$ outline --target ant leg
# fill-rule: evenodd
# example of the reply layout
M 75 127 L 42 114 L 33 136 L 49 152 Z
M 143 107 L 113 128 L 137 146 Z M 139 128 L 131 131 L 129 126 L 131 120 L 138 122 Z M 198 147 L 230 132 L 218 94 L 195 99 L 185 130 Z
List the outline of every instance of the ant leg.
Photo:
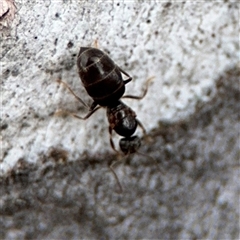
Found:
M 116 180 L 118 186 L 120 190 L 119 192 L 122 193 L 123 191 L 122 186 L 116 173 L 113 168 L 114 164 L 115 164 L 119 161 L 118 160 L 113 162 L 109 165 L 109 167 L 113 174 Z M 120 152 L 116 150 L 114 143 L 112 139 L 112 129 L 114 129 L 110 126 L 109 126 L 110 142 L 110 144 L 112 148 L 117 154 L 121 156 L 121 153 Z
M 74 113 L 69 112 L 60 110 L 61 111 L 59 111 L 54 114 L 65 114 L 70 115 L 74 117 L 82 120 L 86 120 L 88 118 L 95 112 L 102 107 L 100 106 L 90 111 L 85 117 L 81 117 L 77 115 Z
M 76 95 L 73 91 L 67 84 L 67 83 L 64 82 L 60 79 L 58 79 L 57 82 L 62 84 L 70 91 L 73 96 L 87 108 L 90 109 L 90 108 L 81 98 Z
M 127 76 L 129 78 L 123 81 L 125 85 L 132 80 L 132 76 L 131 78 L 130 75 L 124 71 L 124 70 L 119 67 L 118 68 L 120 71 L 121 72 Z
M 141 155 L 150 159 L 153 161 L 158 169 L 158 171 L 164 175 L 165 175 L 165 174 L 159 166 L 157 161 L 156 160 L 156 159 L 151 156 L 138 151 L 135 152 L 140 155 Z
M 142 129 L 143 133 L 143 138 L 149 142 L 152 142 L 152 138 L 151 137 L 147 135 L 146 130 L 141 122 L 137 119 L 136 120 L 140 128 Z
M 110 125 L 109 127 L 110 140 L 110 144 L 112 148 L 115 152 L 119 154 L 119 151 L 116 150 L 112 137 L 112 129 L 113 129 Z
M 147 135 L 146 132 L 146 130 L 141 122 L 137 119 L 136 120 L 138 124 L 142 130 L 145 137 Z
M 121 193 L 123 192 L 123 189 L 118 177 L 116 173 L 113 168 L 113 166 L 115 163 L 114 161 L 109 167 L 113 174 L 115 178 L 120 191 L 118 192 Z
M 135 152 L 143 156 L 150 158 L 156 165 L 160 173 L 161 172 L 163 175 L 164 173 L 163 172 L 158 165 L 158 162 L 152 157 L 146 154 L 142 153 L 138 151 Z M 144 136 L 146 136 L 146 130 L 141 122 L 137 119 L 136 120 L 138 124 L 141 128 L 143 132 Z
M 95 100 L 91 105 L 89 111 L 91 111 L 95 109 L 98 104 L 97 102 L 96 104 Z
M 144 98 L 148 90 L 149 85 L 152 79 L 154 79 L 154 77 L 151 77 L 147 79 L 146 83 L 146 87 L 143 91 L 142 95 L 140 96 L 126 95 L 121 98 L 128 98 L 140 100 Z
M 95 108 L 88 113 L 85 117 L 81 117 L 73 113 L 70 113 L 70 115 L 74 116 L 74 117 L 82 120 L 86 120 L 88 118 L 95 112 L 102 107 L 100 106 L 96 108 Z

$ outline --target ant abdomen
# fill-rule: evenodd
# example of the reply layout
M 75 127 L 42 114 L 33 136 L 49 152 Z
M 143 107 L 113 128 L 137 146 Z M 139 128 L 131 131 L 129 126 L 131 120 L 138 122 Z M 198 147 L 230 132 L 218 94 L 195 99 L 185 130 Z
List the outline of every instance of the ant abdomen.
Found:
M 77 64 L 79 72 L 79 75 L 88 94 L 92 97 L 96 104 L 103 106 L 108 106 L 110 101 L 115 101 L 121 98 L 125 91 L 125 86 L 126 82 L 124 82 L 121 73 L 127 74 L 121 70 L 113 61 L 109 56 L 99 49 L 87 47 L 81 47 L 78 57 Z

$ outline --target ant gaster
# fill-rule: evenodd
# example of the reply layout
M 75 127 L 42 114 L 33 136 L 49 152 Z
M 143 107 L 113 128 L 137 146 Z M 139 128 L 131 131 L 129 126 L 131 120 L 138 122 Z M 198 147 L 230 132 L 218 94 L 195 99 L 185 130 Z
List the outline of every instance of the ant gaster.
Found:
M 89 95 L 93 100 L 93 102 L 89 108 L 84 101 L 75 94 L 68 85 L 60 80 L 58 81 L 65 85 L 69 90 L 83 105 L 89 109 L 89 113 L 85 117 L 81 117 L 73 113 L 69 113 L 77 118 L 84 120 L 88 118 L 96 111 L 102 107 L 107 107 L 107 117 L 109 122 L 110 144 L 114 151 L 118 152 L 115 147 L 112 138 L 112 130 L 125 138 L 121 138 L 119 142 L 119 146 L 122 152 L 126 155 L 137 152 L 141 144 L 141 139 L 137 136 L 132 136 L 135 132 L 138 125 L 142 128 L 144 135 L 147 134 L 141 122 L 137 119 L 134 111 L 120 100 L 120 98 L 142 99 L 146 95 L 149 82 L 152 78 L 147 79 L 146 88 L 141 96 L 123 95 L 125 91 L 125 85 L 133 79 L 129 75 L 113 62 L 113 60 L 105 53 L 97 48 L 87 47 L 81 47 L 77 59 L 77 63 L 79 75 L 84 86 Z M 129 78 L 123 80 L 122 74 L 126 75 Z M 110 168 L 116 176 L 111 165 Z M 117 178 L 117 180 L 121 189 L 121 186 Z

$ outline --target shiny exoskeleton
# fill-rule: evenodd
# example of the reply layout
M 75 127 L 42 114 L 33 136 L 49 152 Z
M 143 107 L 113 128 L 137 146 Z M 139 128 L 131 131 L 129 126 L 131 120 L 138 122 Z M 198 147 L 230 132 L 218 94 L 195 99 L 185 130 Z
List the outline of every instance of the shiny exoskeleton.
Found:
M 124 154 L 133 153 L 133 149 L 130 145 L 134 141 L 132 137 L 138 125 L 145 131 L 141 123 L 136 118 L 135 112 L 120 100 L 125 91 L 125 85 L 133 79 L 127 73 L 114 63 L 114 61 L 105 53 L 97 48 L 87 47 L 81 47 L 77 59 L 77 63 L 79 75 L 86 90 L 93 100 L 88 114 L 83 118 L 73 114 L 76 117 L 82 119 L 86 119 L 101 107 L 107 107 L 107 115 L 109 123 L 110 143 L 113 149 L 116 151 L 112 138 L 112 129 L 121 136 L 125 137 L 126 142 L 125 147 Z M 143 96 L 131 96 L 133 95 L 123 96 L 126 98 L 141 99 L 145 96 L 147 89 L 143 92 Z M 122 74 L 126 75 L 129 78 L 123 80 Z M 82 99 L 81 99 L 74 94 L 70 88 L 69 90 L 83 103 Z M 127 145 L 129 146 L 129 151 L 125 150 Z M 121 151 L 121 145 L 119 141 Z
M 121 139 L 120 138 L 119 144 L 120 148 L 124 154 L 128 154 L 136 152 L 137 150 L 140 146 L 140 144 L 136 144 L 136 138 L 138 138 L 140 143 L 140 141 L 139 137 L 133 136 L 132 136 L 136 130 L 137 126 L 140 125 L 143 129 L 145 133 L 145 131 L 142 125 L 136 117 L 136 113 L 129 107 L 121 101 L 119 100 L 117 101 L 112 103 L 108 106 L 107 107 L 107 115 L 109 123 L 109 129 L 110 137 L 112 134 L 112 130 L 113 130 L 119 135 L 125 137 Z M 114 144 L 113 143 L 112 138 L 110 138 L 110 142 L 113 149 L 115 150 Z
M 89 95 L 91 96 L 94 101 L 91 107 L 91 110 L 98 105 L 103 106 L 108 106 L 112 102 L 116 101 L 122 97 L 125 91 L 125 84 L 132 80 L 132 79 L 128 74 L 115 64 L 111 58 L 106 54 L 102 51 L 96 48 L 86 47 L 81 47 L 78 56 L 77 63 L 79 75 L 84 86 Z M 129 79 L 123 80 L 121 73 L 125 74 Z
M 125 155 L 137 152 L 141 145 L 141 139 L 137 136 L 130 136 L 132 137 L 122 138 L 121 138 L 119 142 L 119 146 L 121 150 Z
M 133 136 L 133 135 L 139 125 L 142 129 L 145 136 L 146 132 L 142 124 L 136 117 L 136 113 L 119 99 L 123 98 L 141 99 L 146 95 L 149 82 L 153 78 L 149 78 L 146 85 L 146 88 L 143 92 L 142 96 L 123 95 L 125 91 L 125 85 L 133 79 L 130 76 L 113 62 L 113 60 L 106 54 L 102 51 L 96 48 L 86 47 L 81 47 L 78 55 L 77 64 L 80 78 L 86 90 L 93 100 L 93 102 L 90 107 L 80 98 L 76 95 L 68 85 L 60 80 L 79 101 L 85 106 L 89 108 L 89 112 L 85 117 L 81 117 L 73 113 L 69 113 L 77 118 L 84 120 L 90 117 L 95 112 L 102 107 L 106 107 L 109 125 L 110 141 L 111 147 L 117 152 L 118 152 L 115 148 L 112 138 L 112 130 L 122 137 L 119 142 L 119 146 L 123 154 L 126 155 L 137 152 L 141 144 L 141 139 L 137 136 Z M 121 189 L 121 185 L 113 168 L 113 164 L 111 164 L 110 168 L 115 176 Z M 126 75 L 128 78 L 124 81 L 122 74 Z M 141 154 L 143 155 L 148 157 L 147 155 Z

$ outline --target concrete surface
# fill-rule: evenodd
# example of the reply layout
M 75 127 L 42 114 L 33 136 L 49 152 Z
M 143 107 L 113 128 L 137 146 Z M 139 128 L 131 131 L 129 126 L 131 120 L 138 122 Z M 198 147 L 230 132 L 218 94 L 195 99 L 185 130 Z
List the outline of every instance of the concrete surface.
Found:
M 1 83 L 2 112 L 1 117 L 1 216 L 1 235 L 3 239 L 82 239 L 235 239 L 239 238 L 239 99 L 239 4 L 233 1 L 215 2 L 171 2 L 103 1 L 15 1 L 17 11 L 7 20 L 5 14 L 1 19 Z M 122 194 L 117 193 L 117 184 L 108 167 L 108 163 L 117 158 L 109 144 L 108 127 L 104 110 L 100 110 L 86 121 L 55 115 L 56 110 L 62 109 L 84 115 L 86 111 L 63 86 L 55 81 L 60 78 L 69 84 L 76 93 L 87 102 L 92 103 L 80 83 L 77 72 L 76 59 L 80 46 L 88 46 L 97 38 L 101 49 L 108 53 L 115 62 L 132 76 L 134 80 L 128 84 L 126 93 L 140 94 L 146 80 L 150 76 L 155 76 L 146 96 L 142 101 L 123 100 L 134 109 L 152 139 L 143 140 L 141 152 L 155 158 L 164 174 L 160 173 L 151 158 L 138 155 L 131 156 L 114 168 L 124 190 Z M 116 144 L 119 137 L 114 136 Z

